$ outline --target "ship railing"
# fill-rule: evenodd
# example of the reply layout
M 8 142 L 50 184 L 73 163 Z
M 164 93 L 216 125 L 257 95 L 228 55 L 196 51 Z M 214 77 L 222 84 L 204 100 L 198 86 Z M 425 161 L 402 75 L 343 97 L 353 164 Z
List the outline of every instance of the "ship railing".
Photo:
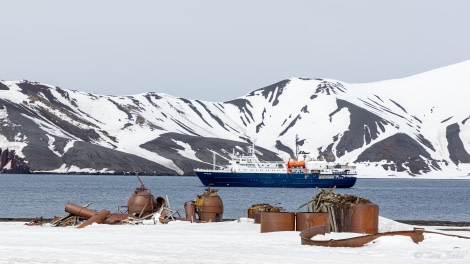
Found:
M 339 170 L 335 169 L 333 170 L 325 171 L 322 173 L 329 174 L 333 174 L 337 175 L 335 174 L 350 175 L 355 175 L 356 173 L 356 171 L 354 170 Z
M 350 174 L 356 174 L 356 166 L 327 166 L 327 169 L 324 170 L 324 173 L 341 174 L 345 174 L 343 173 Z
M 327 165 L 326 168 L 329 169 L 337 169 L 346 170 L 344 169 L 352 170 L 356 170 L 356 166 L 354 165 L 345 165 L 338 164 L 334 165 Z
M 281 161 L 268 161 L 270 162 L 264 161 L 259 161 L 259 163 L 274 164 L 285 164 L 285 162 Z
M 196 168 L 196 170 L 201 171 L 213 171 L 213 169 L 198 168 Z M 216 167 L 215 170 L 220 171 L 224 171 L 228 169 L 224 168 L 220 168 Z

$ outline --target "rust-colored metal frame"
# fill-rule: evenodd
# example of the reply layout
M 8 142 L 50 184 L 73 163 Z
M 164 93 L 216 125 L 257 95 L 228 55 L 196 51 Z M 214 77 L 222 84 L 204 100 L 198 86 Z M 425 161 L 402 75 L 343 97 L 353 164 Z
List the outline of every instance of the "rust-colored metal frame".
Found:
M 405 231 L 399 231 L 379 233 L 367 235 L 359 236 L 345 239 L 315 240 L 311 239 L 317 235 L 324 235 L 326 230 L 327 230 L 325 226 L 318 226 L 306 229 L 299 234 L 301 238 L 301 244 L 304 245 L 320 246 L 329 247 L 361 247 L 370 242 L 380 237 L 387 236 L 395 236 L 397 235 L 410 237 L 414 243 L 418 243 L 423 241 L 424 237 L 423 233 L 431 233 L 461 238 L 466 239 L 470 239 L 470 237 L 460 236 L 431 231 L 427 231 L 422 228 L 414 228 L 413 230 Z

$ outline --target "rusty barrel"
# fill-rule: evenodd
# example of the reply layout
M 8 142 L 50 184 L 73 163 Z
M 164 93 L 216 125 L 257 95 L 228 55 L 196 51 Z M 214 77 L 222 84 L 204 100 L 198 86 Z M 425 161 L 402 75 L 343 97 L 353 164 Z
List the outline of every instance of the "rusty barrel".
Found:
M 185 219 L 189 221 L 195 221 L 196 219 L 196 215 L 195 204 L 193 201 L 189 201 L 184 204 L 185 214 Z
M 252 218 L 253 219 L 254 218 L 253 213 L 255 210 L 253 208 L 249 208 L 247 211 L 247 216 L 248 218 Z
M 373 234 L 378 233 L 378 227 L 379 205 L 372 203 L 366 203 L 362 204 L 355 205 L 351 207 L 350 226 L 348 232 Z
M 295 231 L 295 213 L 291 212 L 261 212 L 261 217 L 260 224 L 261 233 L 269 232 L 284 231 Z
M 250 218 L 254 219 L 254 223 L 259 224 L 260 224 L 261 220 L 261 213 L 263 212 L 259 211 L 252 211 L 251 217 Z
M 328 233 L 330 232 L 330 220 L 329 213 L 313 212 L 297 212 L 296 215 L 296 231 L 302 231 L 309 228 L 319 226 L 325 226 L 326 228 L 325 232 Z
M 252 209 L 254 208 L 250 208 L 247 210 L 248 216 L 248 218 L 254 219 L 254 223 L 255 223 L 259 224 L 260 222 L 261 212 L 263 211 Z

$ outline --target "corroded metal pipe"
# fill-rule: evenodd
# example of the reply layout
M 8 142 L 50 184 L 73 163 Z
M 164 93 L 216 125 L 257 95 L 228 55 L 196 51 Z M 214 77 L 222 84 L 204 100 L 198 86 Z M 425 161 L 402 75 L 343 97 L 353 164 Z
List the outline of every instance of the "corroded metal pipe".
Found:
M 123 220 L 125 220 L 129 218 L 129 215 L 125 214 L 116 213 L 112 213 L 107 216 L 103 223 L 108 224 L 114 225 L 117 224 L 122 224 L 123 222 Z
M 99 212 L 68 202 L 65 207 L 65 211 L 71 214 L 87 220 L 89 220 L 94 217 L 96 218 L 95 216 L 100 214 L 104 214 L 103 211 L 107 212 L 107 214 L 106 215 L 101 217 L 102 218 L 99 219 L 104 218 L 98 222 L 94 220 L 92 221 L 97 223 L 114 224 L 122 224 L 122 221 L 128 218 L 130 216 L 126 214 L 117 214 L 115 213 L 111 214 L 110 211 L 103 209 L 103 210 Z M 85 224 L 83 227 L 86 226 Z
M 85 219 L 89 219 L 90 218 L 94 215 L 98 213 L 97 211 L 93 210 L 68 202 L 65 207 L 65 211 L 73 215 L 75 215 Z
M 103 223 L 110 213 L 110 211 L 103 209 L 98 213 L 94 215 L 86 221 L 78 226 L 77 228 L 83 228 L 91 224 L 96 223 Z

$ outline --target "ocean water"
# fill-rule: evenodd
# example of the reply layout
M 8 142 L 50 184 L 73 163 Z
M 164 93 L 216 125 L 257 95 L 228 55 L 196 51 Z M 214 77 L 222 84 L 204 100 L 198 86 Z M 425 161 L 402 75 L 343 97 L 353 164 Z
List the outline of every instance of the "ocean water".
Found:
M 0 218 L 34 218 L 40 216 L 47 218 L 66 215 L 65 208 L 66 203 L 70 202 L 81 205 L 91 202 L 90 208 L 96 210 L 108 209 L 112 212 L 117 212 L 119 205 L 127 205 L 127 201 L 135 189 L 141 186 L 136 176 L 59 175 L 22 175 L 0 174 Z M 359 179 L 353 188 L 336 190 L 337 193 L 345 193 L 361 196 L 379 205 L 379 212 L 381 216 L 397 220 L 431 220 L 470 221 L 470 180 L 441 180 L 392 178 L 388 179 Z M 297 209 L 299 206 L 308 201 L 317 194 L 317 189 L 277 188 L 257 188 L 223 187 L 218 189 L 218 193 L 224 203 L 224 219 L 233 219 L 246 216 L 248 208 L 257 203 L 267 203 L 282 207 L 287 211 L 306 211 L 306 208 Z M 152 193 L 156 197 L 168 198 L 171 208 L 177 210 L 184 217 L 184 203 L 196 199 L 198 194 L 204 193 L 205 188 L 197 177 L 141 176 L 143 183 Z

